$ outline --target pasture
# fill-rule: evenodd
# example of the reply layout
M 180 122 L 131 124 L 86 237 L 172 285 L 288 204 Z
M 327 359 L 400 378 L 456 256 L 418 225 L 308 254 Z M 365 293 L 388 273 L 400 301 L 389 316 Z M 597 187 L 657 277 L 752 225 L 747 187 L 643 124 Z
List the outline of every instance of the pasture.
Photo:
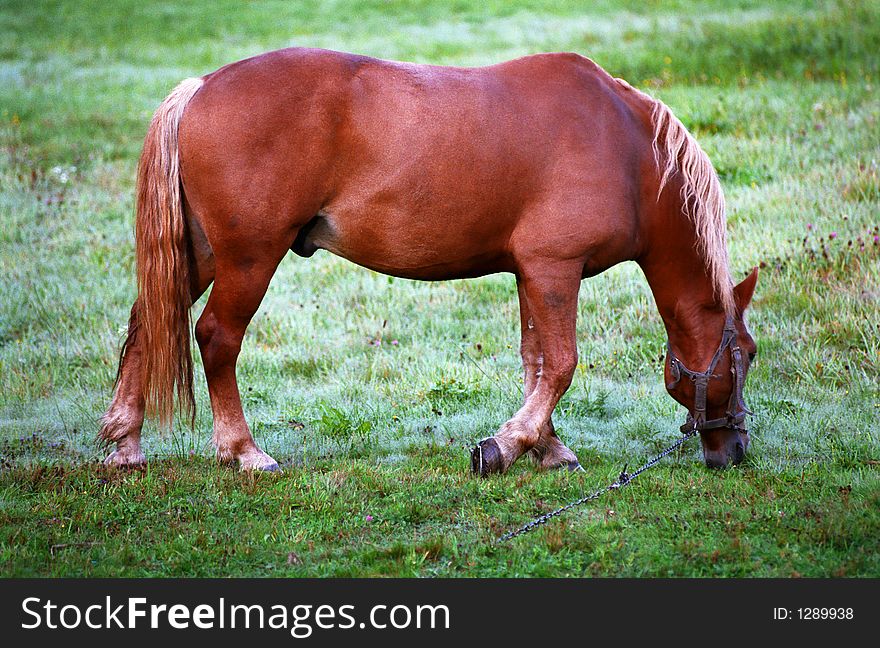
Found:
M 0 22 L 0 576 L 880 576 L 880 21 L 880 5 L 872 1 L 573 2 L 569 0 L 345 2 L 62 2 L 1 0 Z M 428 284 L 388 278 L 322 252 L 309 259 L 285 258 L 247 334 L 237 368 L 246 415 L 259 444 L 282 464 L 283 474 L 241 474 L 213 461 L 207 391 L 196 359 L 198 414 L 194 431 L 183 421 L 164 433 L 148 422 L 143 441 L 149 464 L 142 470 L 112 471 L 101 467 L 97 420 L 109 402 L 128 311 L 134 297 L 133 194 L 137 157 L 152 111 L 178 81 L 261 51 L 294 45 L 325 47 L 386 58 L 456 65 L 488 64 L 539 51 L 575 50 L 667 103 L 707 150 L 726 190 L 732 271 L 738 281 L 756 264 L 762 268 L 748 322 L 760 349 L 746 386 L 752 444 L 743 464 L 721 472 L 706 469 L 696 440 L 629 487 L 503 546 L 493 542 L 499 534 L 609 482 L 628 463 L 631 469 L 675 439 L 686 412 L 665 393 L 662 378 L 665 332 L 644 278 L 636 264 L 624 264 L 581 284 L 578 325 L 579 369 L 553 420 L 564 442 L 576 452 L 586 473 L 539 473 L 522 458 L 507 474 L 480 481 L 469 473 L 469 449 L 508 418 L 521 401 L 518 310 L 513 276 Z

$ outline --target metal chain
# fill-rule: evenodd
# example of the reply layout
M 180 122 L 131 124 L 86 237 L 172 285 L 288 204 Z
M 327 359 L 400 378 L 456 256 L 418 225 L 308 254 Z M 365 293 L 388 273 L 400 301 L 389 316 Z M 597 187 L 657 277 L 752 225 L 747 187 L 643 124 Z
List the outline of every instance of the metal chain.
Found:
M 664 458 L 682 445 L 699 432 L 695 423 L 694 427 L 675 442 L 631 474 L 626 472 L 626 465 L 615 482 L 584 497 L 543 515 L 515 530 L 504 534 L 497 541 L 504 542 L 526 533 L 546 523 L 550 520 L 573 508 L 580 506 L 587 502 L 597 499 L 609 491 L 616 490 L 629 484 L 643 472 L 659 463 Z

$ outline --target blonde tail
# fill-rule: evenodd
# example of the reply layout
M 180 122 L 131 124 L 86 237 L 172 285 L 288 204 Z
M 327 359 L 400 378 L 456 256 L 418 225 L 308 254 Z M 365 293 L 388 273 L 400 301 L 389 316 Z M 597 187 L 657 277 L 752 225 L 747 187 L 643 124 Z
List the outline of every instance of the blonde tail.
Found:
M 190 308 L 192 304 L 189 273 L 188 236 L 182 201 L 178 146 L 178 127 L 187 104 L 203 84 L 202 79 L 186 79 L 178 85 L 156 110 L 146 136 L 137 175 L 136 249 L 138 300 L 138 339 L 142 347 L 142 378 L 147 414 L 157 416 L 161 424 L 169 426 L 173 414 L 175 390 L 180 408 L 193 420 L 195 414 L 192 361 L 190 349 Z

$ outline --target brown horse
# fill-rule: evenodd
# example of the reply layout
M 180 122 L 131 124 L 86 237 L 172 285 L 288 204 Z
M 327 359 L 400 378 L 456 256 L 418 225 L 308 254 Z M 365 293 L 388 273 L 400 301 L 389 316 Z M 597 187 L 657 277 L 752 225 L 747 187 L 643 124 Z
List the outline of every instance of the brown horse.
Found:
M 160 105 L 149 128 L 138 170 L 136 229 L 138 297 L 133 305 L 112 403 L 102 420 L 101 439 L 117 445 L 105 463 L 119 465 L 144 463 L 139 434 L 146 413 L 169 423 L 176 396 L 182 410 L 193 415 L 189 307 L 214 282 L 209 299 L 195 327 L 213 408 L 214 443 L 221 461 L 238 461 L 242 470 L 277 470 L 277 462 L 257 446 L 244 419 L 235 371 L 242 338 L 287 250 L 307 258 L 321 248 L 379 272 L 419 280 L 439 280 L 508 272 L 516 276 L 521 316 L 525 403 L 491 438 L 481 441 L 472 454 L 473 470 L 482 475 L 504 471 L 526 452 L 543 468 L 578 467 L 577 458 L 555 434 L 550 415 L 571 381 L 577 360 L 575 325 L 579 282 L 623 261 L 635 260 L 644 271 L 668 333 L 669 349 L 665 371 L 669 393 L 690 410 L 689 425 L 700 428 L 705 460 L 714 467 L 741 460 L 747 444 L 741 388 L 756 346 L 742 319 L 758 279 L 756 271 L 734 288 L 728 270 L 723 192 L 708 157 L 669 109 L 577 54 L 541 54 L 482 68 L 455 68 L 392 62 L 330 51 L 294 48 L 272 52 L 229 65 L 201 78 L 184 80 Z

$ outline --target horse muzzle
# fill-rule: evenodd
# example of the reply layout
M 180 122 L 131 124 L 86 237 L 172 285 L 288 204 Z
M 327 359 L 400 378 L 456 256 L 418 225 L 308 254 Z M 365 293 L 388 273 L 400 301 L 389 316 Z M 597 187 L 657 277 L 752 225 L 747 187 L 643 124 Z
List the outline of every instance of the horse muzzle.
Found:
M 723 428 L 701 432 L 700 436 L 704 458 L 707 467 L 715 469 L 725 468 L 729 465 L 737 465 L 744 459 L 749 443 L 749 437 L 748 432 L 734 428 Z

